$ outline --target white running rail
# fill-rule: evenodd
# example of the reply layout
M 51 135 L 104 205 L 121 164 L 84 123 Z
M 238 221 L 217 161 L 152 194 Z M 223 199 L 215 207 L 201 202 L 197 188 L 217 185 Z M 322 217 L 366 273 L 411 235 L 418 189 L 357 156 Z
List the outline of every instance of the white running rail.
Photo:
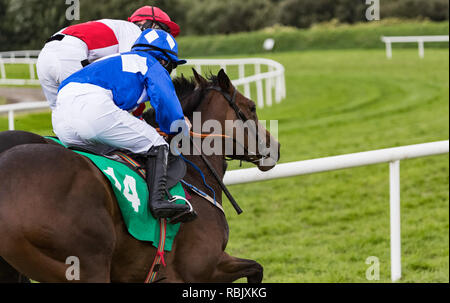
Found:
M 273 60 L 262 58 L 241 58 L 237 59 L 188 59 L 186 65 L 190 65 L 194 67 L 199 74 L 201 74 L 203 65 L 208 67 L 217 66 L 227 71 L 227 67 L 233 66 L 237 66 L 238 70 L 238 79 L 232 81 L 233 85 L 237 86 L 238 89 L 243 88 L 243 93 L 247 98 L 251 99 L 251 84 L 255 82 L 256 88 L 256 103 L 259 108 L 263 108 L 265 104 L 270 107 L 273 103 L 273 95 L 274 95 L 276 103 L 280 103 L 282 99 L 286 97 L 286 93 L 284 73 L 284 69 L 283 65 Z M 246 75 L 246 66 L 250 66 L 252 66 L 251 70 L 254 73 L 250 75 Z M 262 66 L 266 66 L 267 72 L 262 72 Z M 173 74 L 176 75 L 176 69 Z
M 40 50 L 24 50 L 21 51 L 0 52 L 0 84 L 9 85 L 39 85 L 39 81 L 37 78 L 35 71 L 35 66 Z M 23 64 L 28 65 L 29 74 L 29 78 L 25 79 L 18 79 L 8 78 L 7 75 L 5 65 L 7 64 Z
M 356 153 L 294 162 L 279 164 L 269 171 L 265 172 L 261 172 L 257 168 L 241 169 L 226 172 L 224 179 L 226 185 L 240 184 L 301 175 L 323 172 L 369 165 L 381 163 L 389 163 L 390 175 L 390 228 L 391 250 L 391 279 L 393 282 L 401 279 L 401 246 L 400 223 L 400 160 L 449 153 L 449 140 L 391 148 Z
M 208 66 L 210 68 L 217 66 L 226 69 L 231 66 L 237 66 L 238 74 L 238 78 L 231 81 L 235 86 L 243 88 L 243 93 L 246 97 L 251 99 L 251 84 L 255 82 L 256 92 L 256 102 L 259 108 L 273 105 L 273 96 L 276 103 L 280 103 L 286 96 L 284 69 L 283 65 L 273 60 L 262 58 L 244 58 L 240 59 L 188 59 L 186 65 L 195 67 L 196 71 L 201 74 L 203 68 L 204 72 Z M 35 65 L 40 51 L 29 50 L 24 51 L 0 52 L 0 84 L 13 85 L 40 85 L 35 72 Z M 29 67 L 29 79 L 12 79 L 7 77 L 6 64 L 27 64 Z M 171 76 L 176 76 L 178 70 L 174 70 Z M 263 68 L 268 71 L 262 72 Z M 185 69 L 185 65 L 181 68 Z
M 261 108 L 265 105 L 269 106 L 273 105 L 272 98 L 274 92 L 275 102 L 279 103 L 286 95 L 284 68 L 280 63 L 269 59 L 259 58 L 246 58 L 242 59 L 191 59 L 185 64 L 193 66 L 199 74 L 205 66 L 209 67 L 216 66 L 226 69 L 227 67 L 235 65 L 238 69 L 238 79 L 231 81 L 238 89 L 243 88 L 243 93 L 247 98 L 251 98 L 251 84 L 255 82 L 256 88 L 257 105 Z M 37 109 L 43 109 L 48 108 L 47 102 L 28 102 L 5 105 L 0 105 L 0 113 L 4 112 L 8 112 L 10 130 L 14 130 L 14 111 Z M 0 84 L 32 84 L 34 80 L 14 79 L 2 79 L 6 82 L 0 80 Z M 246 65 L 252 65 L 254 74 L 250 75 L 245 75 Z M 29 58 L 20 59 L 26 61 L 19 61 L 16 57 L 14 62 L 30 62 L 37 59 Z M 261 65 L 266 65 L 267 72 L 261 72 Z M 176 69 L 171 75 L 176 77 Z M 0 70 L 2 61 L 0 56 Z
M 424 42 L 449 42 L 449 36 L 441 35 L 436 35 L 434 36 L 384 36 L 380 39 L 385 43 L 386 49 L 386 55 L 388 59 L 392 59 L 392 43 L 418 43 L 419 58 L 424 58 Z
M 7 58 L 13 58 L 11 59 L 18 58 L 22 58 L 20 57 L 29 58 L 36 58 L 39 56 L 40 50 L 22 50 L 18 51 L 10 51 L 0 52 L 0 57 Z
M 42 101 L 38 102 L 27 102 L 11 104 L 4 105 L 0 105 L 0 114 L 3 113 L 8 113 L 8 129 L 10 130 L 14 130 L 14 112 L 17 111 L 29 110 L 42 109 L 50 110 L 50 108 L 47 101 Z

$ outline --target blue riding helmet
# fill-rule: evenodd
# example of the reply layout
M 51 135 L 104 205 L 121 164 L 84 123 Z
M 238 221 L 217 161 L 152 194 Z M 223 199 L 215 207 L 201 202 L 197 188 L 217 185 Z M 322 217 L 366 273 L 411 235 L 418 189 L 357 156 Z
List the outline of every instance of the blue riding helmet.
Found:
M 132 51 L 144 51 L 150 54 L 157 59 L 162 59 L 167 61 L 167 66 L 162 65 L 167 69 L 170 74 L 172 68 L 176 68 L 177 65 L 185 64 L 187 61 L 178 58 L 178 47 L 177 43 L 173 37 L 168 33 L 162 30 L 158 29 L 148 29 L 143 31 L 132 47 Z

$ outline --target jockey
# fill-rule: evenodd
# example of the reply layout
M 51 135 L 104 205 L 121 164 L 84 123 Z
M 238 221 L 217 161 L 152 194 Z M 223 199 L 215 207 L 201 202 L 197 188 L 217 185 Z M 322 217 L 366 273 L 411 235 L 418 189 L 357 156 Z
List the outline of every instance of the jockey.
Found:
M 169 74 L 174 67 L 187 62 L 178 58 L 178 46 L 172 36 L 163 30 L 155 29 L 147 29 L 142 33 L 133 46 L 132 51 L 113 55 L 95 62 L 73 74 L 63 81 L 59 89 L 55 108 L 52 113 L 53 130 L 62 142 L 69 146 L 79 146 L 100 153 L 105 153 L 115 149 L 126 149 L 136 154 L 140 154 L 146 156 L 147 182 L 150 191 L 149 208 L 155 218 L 169 218 L 183 214 L 190 208 L 186 205 L 175 204 L 164 199 L 167 179 L 167 164 L 169 149 L 168 143 L 164 139 L 152 126 L 130 114 L 136 107 L 148 100 L 155 111 L 156 121 L 162 131 L 168 134 L 176 134 L 180 126 L 185 131 L 190 128 L 190 122 L 184 115 Z
M 170 32 L 174 38 L 179 32 L 179 26 L 170 20 L 169 16 L 163 11 L 156 7 L 145 6 L 140 8 L 128 19 L 130 22 L 122 20 L 105 19 L 78 24 L 70 26 L 61 30 L 48 39 L 37 60 L 37 73 L 45 96 L 49 103 L 50 108 L 54 110 L 58 88 L 61 82 L 69 76 L 95 60 L 103 57 L 121 52 L 130 51 L 132 46 L 143 30 L 150 28 L 159 28 Z

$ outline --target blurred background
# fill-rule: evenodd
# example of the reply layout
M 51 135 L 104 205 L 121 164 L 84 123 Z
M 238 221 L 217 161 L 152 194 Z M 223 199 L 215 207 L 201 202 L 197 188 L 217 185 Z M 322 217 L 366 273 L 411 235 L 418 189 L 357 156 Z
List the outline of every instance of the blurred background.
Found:
M 58 30 L 69 25 L 103 18 L 122 19 L 126 20 L 137 8 L 146 5 L 156 5 L 168 13 L 172 20 L 179 24 L 181 28 L 181 36 L 192 35 L 204 35 L 229 34 L 256 31 L 266 28 L 289 27 L 293 29 L 300 28 L 304 29 L 324 22 L 333 25 L 367 22 L 364 12 L 368 7 L 363 0 L 226 0 L 161 0 L 157 1 L 141 0 L 114 0 L 80 1 L 80 20 L 66 20 L 65 13 L 68 6 L 63 0 L 0 0 L 0 50 L 38 49 L 42 47 L 45 40 Z M 449 20 L 449 0 L 381 0 L 380 4 L 381 18 L 385 20 L 390 18 L 437 21 Z

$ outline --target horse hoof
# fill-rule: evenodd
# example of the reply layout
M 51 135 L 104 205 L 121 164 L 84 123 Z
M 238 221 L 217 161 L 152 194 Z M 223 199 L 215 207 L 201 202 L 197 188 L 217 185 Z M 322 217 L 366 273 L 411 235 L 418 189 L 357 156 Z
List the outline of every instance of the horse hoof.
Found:
M 263 277 L 263 267 L 258 263 L 256 263 L 257 265 L 255 269 L 255 272 L 251 275 L 247 276 L 247 282 L 250 283 L 262 283 Z

